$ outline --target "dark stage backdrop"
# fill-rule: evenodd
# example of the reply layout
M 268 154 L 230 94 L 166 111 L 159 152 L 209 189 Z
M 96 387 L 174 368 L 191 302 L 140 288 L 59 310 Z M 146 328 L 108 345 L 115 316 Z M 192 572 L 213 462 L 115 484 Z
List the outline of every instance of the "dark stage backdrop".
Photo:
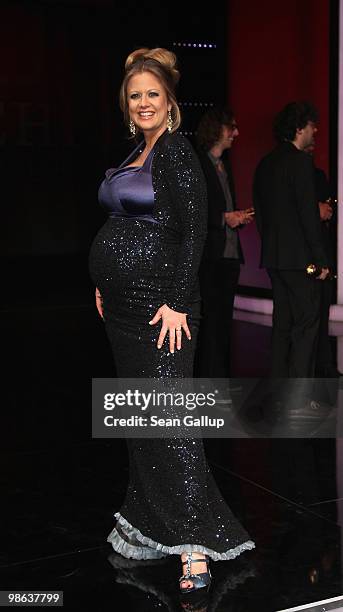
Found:
M 320 120 L 315 157 L 317 165 L 327 172 L 329 161 L 329 98 L 330 94 L 329 71 L 330 39 L 330 0 L 289 0 L 285 3 L 272 0 L 260 0 L 256 2 L 249 0 L 230 0 L 228 19 L 228 74 L 229 100 L 236 114 L 241 134 L 232 153 L 237 192 L 240 207 L 251 206 L 251 189 L 254 170 L 259 160 L 273 145 L 271 126 L 273 115 L 289 101 L 307 99 L 312 101 L 319 108 Z M 240 284 L 267 288 L 269 284 L 266 273 L 258 268 L 260 247 L 256 229 L 253 224 L 241 232 L 246 264 L 242 269 Z
M 193 3 L 155 6 L 138 3 L 121 3 L 111 0 L 11 0 L 0 5 L 0 149 L 2 220 L 1 254 L 22 270 L 24 258 L 31 277 L 37 269 L 41 279 L 47 278 L 45 266 L 58 271 L 62 283 L 64 273 L 75 269 L 70 266 L 70 259 L 77 256 L 87 279 L 87 254 L 92 238 L 105 218 L 97 204 L 97 189 L 105 169 L 119 162 L 129 147 L 117 101 L 124 59 L 131 50 L 140 46 L 165 46 L 177 52 L 182 76 L 179 91 L 184 117 L 183 130 L 188 133 L 193 131 L 206 105 L 227 100 L 234 108 L 240 127 L 240 137 L 233 150 L 233 163 L 239 203 L 242 208 L 251 204 L 251 185 L 254 168 L 261 156 L 272 146 L 271 121 L 275 111 L 292 98 L 311 98 L 320 109 L 321 119 L 316 162 L 326 170 L 328 164 L 329 71 L 329 0 L 289 0 L 288 4 L 264 0 L 234 0 L 217 4 L 216 10 L 209 14 L 208 7 Z M 264 273 L 258 269 L 259 245 L 255 228 L 251 225 L 241 232 L 247 264 L 242 270 L 241 284 L 264 287 L 267 282 Z M 17 277 L 17 271 L 10 266 L 8 282 Z

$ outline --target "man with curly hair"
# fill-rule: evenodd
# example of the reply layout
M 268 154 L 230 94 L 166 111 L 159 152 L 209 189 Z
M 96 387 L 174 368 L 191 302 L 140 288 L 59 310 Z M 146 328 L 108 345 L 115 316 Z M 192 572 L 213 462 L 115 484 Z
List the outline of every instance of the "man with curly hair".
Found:
M 276 377 L 312 377 L 314 373 L 316 350 L 320 317 L 320 281 L 324 281 L 329 272 L 327 258 L 322 240 L 319 210 L 316 195 L 312 160 L 304 150 L 314 145 L 314 136 L 316 132 L 317 110 L 307 102 L 293 102 L 286 105 L 276 117 L 274 123 L 274 134 L 278 142 L 277 147 L 261 160 L 255 172 L 253 192 L 257 226 L 261 236 L 261 266 L 266 268 L 271 279 L 273 302 L 272 363 L 271 374 Z M 321 271 L 317 279 L 310 278 L 305 270 L 312 263 Z

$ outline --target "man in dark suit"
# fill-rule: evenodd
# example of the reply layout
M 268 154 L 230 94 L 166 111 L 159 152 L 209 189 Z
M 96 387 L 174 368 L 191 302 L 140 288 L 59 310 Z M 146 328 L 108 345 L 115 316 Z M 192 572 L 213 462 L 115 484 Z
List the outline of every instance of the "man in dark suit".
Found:
M 233 113 L 229 109 L 216 107 L 206 112 L 201 119 L 197 130 L 198 153 L 207 184 L 208 198 L 208 232 L 199 274 L 202 303 L 202 319 L 195 362 L 195 375 L 199 377 L 226 378 L 230 376 L 230 333 L 232 321 L 234 298 L 239 278 L 240 264 L 243 260 L 242 252 L 238 232 L 239 227 L 251 221 L 253 217 L 253 209 L 236 210 L 235 194 L 231 169 L 227 153 L 239 133 Z
M 315 142 L 317 113 L 310 103 L 294 103 L 287 105 L 278 115 L 274 123 L 274 133 L 280 144 L 259 163 L 254 177 L 254 203 L 257 224 L 262 240 L 261 265 L 267 268 L 271 280 L 273 295 L 272 373 L 273 377 L 310 377 L 314 375 L 315 359 L 320 317 L 320 283 L 328 274 L 328 262 L 322 240 L 319 211 L 316 195 L 312 160 L 304 150 Z M 308 276 L 306 270 L 309 264 L 314 264 L 322 271 L 316 280 Z

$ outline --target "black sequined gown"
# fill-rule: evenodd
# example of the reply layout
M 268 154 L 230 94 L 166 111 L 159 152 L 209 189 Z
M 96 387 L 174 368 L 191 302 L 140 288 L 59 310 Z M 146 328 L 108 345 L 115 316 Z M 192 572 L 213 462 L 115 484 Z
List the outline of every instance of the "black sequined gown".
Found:
M 117 170 L 108 170 L 99 191 L 100 202 L 109 210 L 109 218 L 94 240 L 90 255 L 90 268 L 92 279 L 102 294 L 106 329 L 113 350 L 118 377 L 173 378 L 192 377 L 194 350 L 199 314 L 199 299 L 197 273 L 206 232 L 206 190 L 198 161 L 188 141 L 181 134 L 165 132 L 158 140 L 142 167 L 127 167 L 138 155 L 143 146 L 138 146 Z M 245 550 L 253 548 L 254 544 L 221 497 L 205 459 L 202 441 L 198 439 L 129 439 L 130 479 L 124 504 L 115 515 L 117 522 L 108 539 L 115 550 L 124 556 L 140 559 L 157 558 L 186 551 L 206 552 L 213 560 L 234 558 Z M 163 303 L 179 312 L 186 312 L 192 338 L 190 342 L 183 334 L 183 348 L 171 355 L 166 341 L 159 351 L 156 346 L 160 325 L 150 327 L 148 323 Z

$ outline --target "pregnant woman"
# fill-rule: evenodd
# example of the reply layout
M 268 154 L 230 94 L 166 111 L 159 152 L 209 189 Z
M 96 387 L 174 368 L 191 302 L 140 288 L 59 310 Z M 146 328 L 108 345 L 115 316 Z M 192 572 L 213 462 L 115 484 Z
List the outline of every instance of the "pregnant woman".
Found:
M 175 95 L 175 87 L 179 78 L 175 55 L 164 49 L 139 49 L 130 54 L 125 63 L 125 73 L 120 93 L 120 101 L 125 120 L 132 134 L 144 136 L 131 154 L 118 168 L 108 170 L 99 191 L 100 202 L 108 211 L 108 219 L 95 238 L 90 252 L 90 270 L 96 289 L 97 308 L 105 323 L 107 334 L 112 346 L 118 377 L 166 379 L 192 377 L 194 352 L 199 319 L 200 303 L 197 275 L 206 233 L 206 189 L 198 160 L 189 142 L 177 130 L 180 124 L 180 114 Z M 128 558 L 154 559 L 173 554 L 181 555 L 183 574 L 180 579 L 181 592 L 187 592 L 210 587 L 209 561 L 232 559 L 245 550 L 254 548 L 254 544 L 221 497 L 205 459 L 202 441 L 198 439 L 169 438 L 165 439 L 132 439 L 128 441 L 130 464 L 130 478 L 124 504 L 115 515 L 116 524 L 108 539 L 115 551 Z

